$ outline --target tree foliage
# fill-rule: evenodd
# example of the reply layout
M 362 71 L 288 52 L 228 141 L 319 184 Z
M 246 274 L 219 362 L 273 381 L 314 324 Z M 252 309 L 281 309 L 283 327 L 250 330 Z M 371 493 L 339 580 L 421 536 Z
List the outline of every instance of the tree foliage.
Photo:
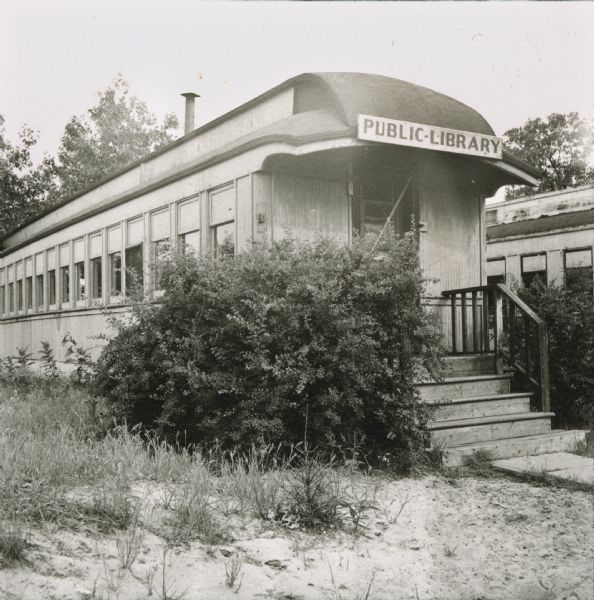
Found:
M 563 189 L 594 182 L 594 171 L 589 163 L 593 147 L 593 136 L 592 129 L 575 111 L 567 114 L 553 113 L 544 120 L 537 118 L 528 120 L 523 126 L 511 129 L 504 133 L 505 148 L 514 155 L 541 170 L 543 174 L 539 186 L 535 188 L 524 186 L 513 186 L 506 191 L 506 198 L 510 199 L 541 192 Z
M 19 135 L 19 144 L 13 144 L 7 139 L 4 127 L 4 117 L 0 114 L 0 237 L 6 233 L 14 229 L 46 207 L 54 191 L 54 165 L 52 159 L 46 156 L 40 165 L 34 166 L 31 156 L 31 150 L 37 141 L 37 134 L 29 127 L 23 127 Z
M 82 117 L 74 116 L 66 126 L 58 153 L 57 170 L 60 186 L 60 196 L 64 198 L 79 192 L 174 139 L 173 135 L 179 124 L 174 114 L 167 114 L 160 125 L 154 114 L 149 111 L 146 104 L 130 93 L 129 86 L 125 79 L 120 75 L 99 95 L 97 104 Z
M 584 276 L 583 284 L 578 285 L 574 282 L 571 287 L 555 285 L 548 287 L 537 278 L 529 287 L 523 287 L 518 290 L 520 296 L 547 324 L 549 343 L 549 358 L 551 401 L 551 409 L 556 415 L 556 426 L 594 429 L 594 300 L 592 292 L 592 280 Z
M 166 115 L 162 123 L 149 111 L 145 103 L 130 94 L 129 86 L 122 76 L 118 76 L 111 85 L 98 94 L 98 103 L 83 116 L 72 118 L 66 126 L 56 158 L 45 155 L 40 164 L 34 166 L 30 151 L 37 141 L 37 135 L 31 128 L 23 127 L 18 144 L 12 144 L 7 140 L 3 125 L 5 120 L 0 114 L 0 237 L 37 215 L 44 209 L 81 191 L 161 146 L 172 141 L 178 125 L 177 118 L 172 114 Z
M 431 319 L 420 304 L 424 283 L 417 259 L 413 236 L 391 241 L 384 260 L 376 260 L 368 242 L 360 239 L 349 249 L 323 241 L 308 246 L 289 240 L 267 250 L 258 246 L 241 256 L 220 259 L 175 257 L 164 269 L 165 294 L 157 305 L 137 304 L 130 322 L 118 324 L 118 332 L 98 358 L 97 392 L 106 397 L 119 415 L 170 437 L 182 432 L 186 440 L 201 443 L 221 442 L 226 447 L 246 447 L 259 442 L 298 442 L 304 439 L 329 450 L 345 439 L 365 439 L 367 448 L 408 457 L 424 448 L 422 427 L 429 415 L 426 405 L 417 401 L 414 380 L 425 367 L 434 371 L 439 361 L 439 337 Z

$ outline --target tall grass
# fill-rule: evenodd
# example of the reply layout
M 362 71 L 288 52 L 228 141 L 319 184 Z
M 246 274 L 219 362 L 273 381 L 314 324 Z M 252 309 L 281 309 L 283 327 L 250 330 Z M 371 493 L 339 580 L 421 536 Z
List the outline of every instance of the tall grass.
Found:
M 284 527 L 317 528 L 338 526 L 354 514 L 359 523 L 361 510 L 368 509 L 360 502 L 352 511 L 346 488 L 341 487 L 334 463 L 301 448 L 287 452 L 278 447 L 253 448 L 246 454 L 223 452 L 216 446 L 207 452 L 177 444 L 169 444 L 138 430 L 131 431 L 123 425 L 106 426 L 97 402 L 84 388 L 59 378 L 40 377 L 36 385 L 30 376 L 25 383 L 0 384 L 0 522 L 17 523 L 12 529 L 52 521 L 63 527 L 89 527 L 108 532 L 118 530 L 125 533 L 141 526 L 152 531 L 172 544 L 183 543 L 196 539 L 208 544 L 218 543 L 227 537 L 226 524 L 231 515 L 273 521 Z M 161 516 L 153 521 L 152 516 L 143 522 L 143 502 L 150 513 L 156 506 L 155 499 L 138 499 L 136 483 L 148 481 L 162 487 L 166 500 L 157 512 Z

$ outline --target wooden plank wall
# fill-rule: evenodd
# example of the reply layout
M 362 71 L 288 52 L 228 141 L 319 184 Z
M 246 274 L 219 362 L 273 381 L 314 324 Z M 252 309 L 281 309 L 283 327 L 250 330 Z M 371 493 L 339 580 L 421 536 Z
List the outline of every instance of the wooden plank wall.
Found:
M 330 237 L 341 243 L 348 243 L 351 226 L 350 203 L 345 183 L 317 178 L 275 174 L 273 182 L 273 240 L 281 240 L 290 233 L 302 240 L 312 241 L 321 235 Z
M 451 167 L 449 172 L 438 163 L 431 166 L 431 177 L 428 173 L 420 179 L 419 186 L 420 220 L 422 225 L 419 243 L 420 263 L 427 277 L 432 280 L 428 287 L 429 296 L 440 297 L 443 290 L 481 285 L 483 274 L 482 261 L 483 255 L 481 229 L 481 217 L 483 201 L 475 191 L 453 178 Z

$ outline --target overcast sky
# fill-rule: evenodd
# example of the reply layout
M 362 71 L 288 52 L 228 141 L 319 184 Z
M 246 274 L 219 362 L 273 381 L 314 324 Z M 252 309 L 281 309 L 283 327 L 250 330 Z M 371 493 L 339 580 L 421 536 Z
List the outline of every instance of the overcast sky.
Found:
M 197 126 L 299 73 L 311 71 L 361 71 L 387 75 L 420 84 L 452 96 L 480 111 L 499 135 L 529 118 L 560 112 L 577 111 L 594 124 L 594 3 L 369 3 L 199 2 L 187 0 L 75 0 L 0 0 L 0 114 L 4 114 L 11 139 L 25 122 L 40 131 L 39 149 L 55 153 L 65 125 L 72 115 L 81 114 L 96 102 L 96 93 L 105 88 L 119 71 L 130 83 L 132 91 L 159 115 L 172 111 L 182 118 L 184 90 L 201 94 L 197 107 Z

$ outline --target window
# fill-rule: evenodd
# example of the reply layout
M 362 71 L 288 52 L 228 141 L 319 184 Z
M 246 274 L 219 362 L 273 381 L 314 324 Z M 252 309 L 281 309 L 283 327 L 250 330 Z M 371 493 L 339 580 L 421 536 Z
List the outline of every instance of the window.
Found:
M 74 275 L 75 278 L 74 283 L 75 284 L 74 291 L 76 303 L 84 301 L 87 292 L 85 274 L 85 242 L 84 238 L 81 238 L 73 241 L 73 247 Z
M 98 257 L 91 259 L 90 263 L 91 273 L 91 297 L 94 299 L 102 299 L 102 268 L 101 257 Z
M 126 285 L 127 293 L 132 295 L 141 293 L 143 288 L 143 253 L 142 244 L 140 244 L 135 246 L 127 248 L 125 252 L 126 268 Z
M 25 305 L 27 309 L 32 310 L 33 306 L 33 258 L 26 258 L 24 265 L 25 272 L 24 291 L 24 299 Z
M 521 272 L 522 282 L 525 287 L 529 287 L 537 278 L 545 285 L 547 284 L 547 264 L 546 253 L 540 253 L 536 254 L 526 255 L 521 257 Z
M 43 309 L 45 304 L 44 279 L 44 272 L 45 268 L 44 261 L 44 253 L 40 253 L 35 256 L 34 262 L 35 266 L 35 309 L 39 310 Z
M 33 309 L 33 280 L 31 275 L 25 279 L 25 296 L 27 309 Z
M 127 295 L 134 295 L 141 294 L 143 290 L 144 281 L 143 270 L 144 270 L 143 257 L 144 221 L 142 217 L 133 221 L 128 222 L 127 247 L 125 251 L 125 275 L 126 291 Z
M 70 248 L 69 244 L 65 244 L 59 247 L 59 263 L 60 267 L 59 271 L 60 279 L 60 302 L 62 306 L 70 302 Z
M 23 287 L 23 281 L 24 280 L 20 279 L 17 282 L 17 310 L 19 311 L 23 310 L 24 306 Z
M 48 271 L 48 304 L 52 306 L 56 304 L 56 273 L 55 269 L 51 269 L 53 270 Z
M 36 275 L 36 308 L 39 309 L 44 306 L 44 283 L 43 274 L 38 274 L 40 275 Z
M 593 272 L 592 249 L 587 247 L 586 249 L 580 249 L 566 250 L 564 254 L 564 263 L 565 285 L 576 292 L 585 291 L 593 292 Z
M 198 253 L 200 249 L 200 233 L 197 229 L 197 231 L 190 232 L 179 235 L 179 241 L 181 250 L 184 255 L 191 253 Z
M 109 262 L 109 274 L 110 296 L 116 296 L 120 295 L 122 291 L 121 260 L 121 251 L 110 253 L 108 258 Z
M 8 285 L 8 299 L 9 311 L 10 313 L 14 312 L 14 305 L 15 307 L 14 298 L 14 284 L 15 283 L 11 282 Z
M 61 303 L 64 304 L 68 303 L 70 300 L 70 284 L 69 277 L 70 273 L 69 266 L 62 266 L 60 269 L 61 291 Z
M 169 241 L 170 233 L 170 215 L 169 208 L 151 214 L 151 233 L 152 255 L 152 269 L 153 287 L 155 291 L 159 291 L 163 288 L 161 284 L 162 270 L 161 265 L 163 260 L 169 255 L 170 245 Z
M 178 236 L 179 246 L 183 254 L 191 252 L 199 253 L 200 247 L 200 203 L 198 199 L 193 199 L 178 204 Z
M 90 235 L 89 242 L 90 270 L 90 297 L 95 300 L 101 300 L 102 296 L 102 237 L 101 233 Z
M 234 255 L 235 251 L 235 189 L 233 185 L 210 193 L 210 204 L 211 226 L 213 246 L 213 252 L 215 257 L 230 256 Z
M 54 249 L 49 249 L 46 253 L 47 283 L 48 305 L 55 307 L 56 303 L 56 253 Z
M 488 259 L 486 267 L 487 283 L 489 285 L 494 285 L 500 283 L 505 283 L 506 265 L 505 258 L 498 258 L 494 259 Z
M 85 299 L 85 266 L 84 262 L 79 262 L 74 265 L 75 273 L 75 282 L 76 300 L 81 301 Z
M 122 257 L 121 253 L 122 243 L 122 229 L 119 225 L 109 229 L 107 233 L 108 271 L 108 284 L 109 288 L 108 293 L 111 302 L 115 301 L 122 291 L 122 276 L 121 272 L 122 266 Z

